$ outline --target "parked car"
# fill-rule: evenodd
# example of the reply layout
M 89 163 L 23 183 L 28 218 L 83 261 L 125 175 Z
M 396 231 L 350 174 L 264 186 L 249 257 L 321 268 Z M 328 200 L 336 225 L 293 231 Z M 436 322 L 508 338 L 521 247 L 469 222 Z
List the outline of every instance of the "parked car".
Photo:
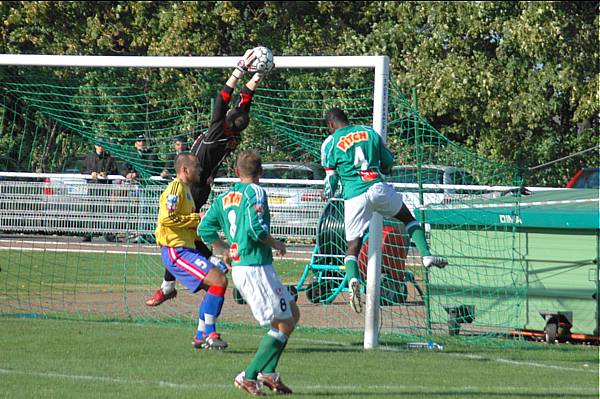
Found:
M 324 170 L 320 165 L 311 163 L 287 162 L 276 162 L 272 163 L 265 163 L 262 165 L 263 169 L 263 174 L 261 179 L 283 179 L 306 180 L 323 180 L 325 176 Z M 288 184 L 284 185 L 265 183 L 261 185 L 269 189 L 269 205 L 295 205 L 305 202 L 321 201 L 321 193 L 316 193 L 314 189 L 318 188 L 322 191 L 320 185 Z
M 55 198 L 61 195 L 73 195 L 84 196 L 88 195 L 87 181 L 85 178 L 74 176 L 68 176 L 68 174 L 80 174 L 85 166 L 85 156 L 80 156 L 76 157 L 71 157 L 65 160 L 55 175 L 44 178 L 44 182 L 48 184 L 45 189 L 45 193 L 50 196 L 57 196 Z
M 452 188 L 425 188 L 423 196 L 423 204 L 420 203 L 417 186 L 413 187 L 397 187 L 396 189 L 403 193 L 405 202 L 411 210 L 419 206 L 438 203 L 448 203 L 455 199 L 463 198 L 469 194 L 474 194 L 479 193 L 471 190 Z M 469 173 L 463 169 L 457 167 L 444 165 L 421 165 L 421 180 L 423 184 L 452 185 L 478 185 L 477 180 Z M 417 165 L 399 165 L 393 167 L 390 174 L 385 177 L 385 180 L 390 183 L 406 183 L 415 185 L 419 183 L 418 169 Z
M 271 211 L 272 229 L 274 233 L 278 235 L 312 239 L 316 236 L 317 227 L 322 209 L 326 201 L 321 184 L 299 184 L 289 183 L 285 184 L 269 183 L 264 180 L 271 179 L 317 180 L 323 180 L 325 176 L 325 171 L 319 164 L 295 162 L 272 162 L 263 164 L 263 174 L 261 178 L 261 184 L 266 190 L 269 196 L 269 207 Z
M 421 165 L 421 178 L 423 184 L 465 185 L 479 185 L 474 177 L 463 169 L 452 166 L 432 165 Z M 393 167 L 390 174 L 386 177 L 386 181 L 392 183 L 418 183 L 418 167 L 415 165 L 401 165 Z M 435 192 L 456 193 L 456 189 L 445 188 L 443 189 L 434 189 Z
M 600 168 L 596 167 L 591 167 L 589 168 L 584 168 L 578 171 L 570 180 L 567 184 L 565 188 L 593 188 L 598 189 L 600 185 Z
M 48 194 L 47 203 L 47 214 L 63 229 L 86 231 L 93 231 L 95 235 L 103 234 L 105 238 L 110 241 L 114 238 L 112 231 L 118 231 L 122 236 L 124 232 L 130 231 L 132 237 L 138 237 L 136 232 L 141 232 L 140 236 L 145 237 L 144 241 L 151 241 L 155 217 L 153 210 L 155 203 L 148 195 L 152 194 L 148 189 L 143 196 L 139 185 L 123 179 L 117 179 L 106 181 L 95 181 L 80 175 L 87 174 L 86 165 L 86 155 L 68 158 L 61 166 L 58 174 L 51 176 L 48 180 L 51 190 Z M 127 168 L 125 160 L 114 158 L 116 175 L 121 175 Z
M 283 179 L 300 180 L 323 180 L 325 176 L 324 170 L 319 164 L 296 162 L 266 162 L 262 164 L 263 172 L 260 185 L 267 191 L 271 218 L 271 229 L 273 234 L 279 237 L 292 237 L 314 239 L 320 215 L 326 201 L 323 192 L 322 184 L 283 183 L 276 182 Z M 213 192 L 217 195 L 224 191 L 225 187 L 213 186 Z

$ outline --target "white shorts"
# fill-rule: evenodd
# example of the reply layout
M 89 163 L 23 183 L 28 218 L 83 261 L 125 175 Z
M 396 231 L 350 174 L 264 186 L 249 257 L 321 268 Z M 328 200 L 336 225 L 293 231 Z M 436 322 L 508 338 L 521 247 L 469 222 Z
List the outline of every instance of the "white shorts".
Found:
M 345 210 L 344 219 L 346 235 L 346 240 L 349 241 L 362 237 L 368 227 L 374 210 L 385 217 L 390 218 L 398 214 L 403 204 L 402 194 L 396 192 L 392 186 L 383 182 L 373 184 L 365 193 L 345 201 Z
M 280 281 L 274 269 L 273 265 L 266 265 L 264 266 L 236 266 L 232 268 L 232 278 L 235 286 L 241 294 L 243 298 L 249 305 L 256 320 L 263 326 L 268 325 L 274 320 L 283 320 L 292 318 L 292 314 L 290 304 L 294 300 L 287 288 Z

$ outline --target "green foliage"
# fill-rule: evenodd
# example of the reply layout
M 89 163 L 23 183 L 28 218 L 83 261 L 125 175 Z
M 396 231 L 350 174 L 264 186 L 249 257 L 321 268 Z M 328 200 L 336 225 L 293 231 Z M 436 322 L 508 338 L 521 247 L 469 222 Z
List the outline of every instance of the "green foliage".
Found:
M 413 2 L 361 1 L 346 3 L 328 1 L 280 2 L 252 2 L 230 1 L 208 2 L 140 2 L 118 1 L 96 2 L 9 2 L 0 2 L 0 52 L 29 54 L 158 55 L 241 55 L 246 48 L 261 44 L 271 47 L 276 55 L 367 55 L 386 54 L 390 57 L 392 78 L 405 92 L 417 86 L 420 113 L 451 140 L 480 155 L 499 162 L 517 163 L 525 169 L 598 145 L 599 86 L 598 29 L 600 22 L 597 2 Z M 181 74 L 177 71 L 136 71 L 141 85 L 151 91 L 158 82 L 171 82 L 171 98 L 188 98 L 199 82 L 202 88 L 194 94 L 199 103 L 187 105 L 200 110 L 215 92 L 214 82 L 225 78 L 224 71 L 203 71 L 196 74 Z M 580 166 L 599 165 L 596 153 L 570 159 L 528 175 L 526 183 L 532 185 L 562 185 Z M 321 74 L 320 79 L 336 79 L 341 76 L 350 84 L 366 85 L 365 73 L 360 71 L 336 71 Z M 298 90 L 310 86 L 311 82 L 292 80 L 281 70 L 278 75 Z M 15 149 L 19 143 L 9 143 L 11 132 L 0 130 L 0 141 Z M 94 78 L 87 73 L 84 80 L 93 85 Z

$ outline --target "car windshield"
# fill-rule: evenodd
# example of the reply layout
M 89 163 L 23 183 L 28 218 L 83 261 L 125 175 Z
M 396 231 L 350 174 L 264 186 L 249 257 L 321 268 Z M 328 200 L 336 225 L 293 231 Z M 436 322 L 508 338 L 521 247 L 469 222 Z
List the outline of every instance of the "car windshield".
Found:
M 314 179 L 313 171 L 309 170 L 305 170 L 297 168 L 293 169 L 264 169 L 263 172 L 262 178 L 277 179 L 297 179 L 310 180 Z
M 66 160 L 63 165 L 59 173 L 82 173 L 85 168 L 85 164 L 86 156 L 77 156 L 75 157 L 71 157 Z
M 588 169 L 583 172 L 577 180 L 573 187 L 574 188 L 599 188 L 600 173 L 600 169 Z
M 283 179 L 306 180 L 322 180 L 324 173 L 324 171 L 317 169 L 320 167 L 307 164 L 303 165 L 273 164 L 265 163 L 267 164 L 263 164 L 263 173 L 260 179 Z M 318 186 L 299 184 L 290 184 L 286 183 L 285 185 L 268 183 L 264 185 L 271 187 L 302 188 L 314 188 Z

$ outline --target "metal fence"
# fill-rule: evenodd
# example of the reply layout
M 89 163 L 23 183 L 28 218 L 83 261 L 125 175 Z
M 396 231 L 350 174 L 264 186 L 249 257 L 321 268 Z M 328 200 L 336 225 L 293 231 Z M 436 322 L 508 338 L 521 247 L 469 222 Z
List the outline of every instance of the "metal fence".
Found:
M 167 182 L 163 181 L 157 184 L 143 185 L 134 184 L 122 178 L 100 183 L 91 183 L 88 175 L 23 174 L 0 172 L 0 232 L 13 233 L 79 235 L 109 235 L 125 237 L 142 237 L 152 243 L 158 210 L 159 198 Z M 261 179 L 261 184 L 268 193 L 271 216 L 271 233 L 278 238 L 314 241 L 321 213 L 326 203 L 322 193 L 323 181 Z M 423 185 L 430 191 L 419 195 L 416 184 L 403 184 L 393 183 L 394 187 L 403 193 L 404 201 L 412 212 L 422 203 L 426 205 L 462 201 L 471 195 L 478 196 L 493 196 L 497 193 L 515 187 L 477 186 Z M 213 198 L 228 189 L 236 179 L 222 178 L 214 183 L 212 197 L 202 210 L 207 210 Z M 530 187 L 533 192 L 541 189 Z
M 0 231 L 7 233 L 49 234 L 68 235 L 111 235 L 119 237 L 143 236 L 148 241 L 152 241 L 158 212 L 159 197 L 164 189 L 164 185 L 154 185 L 142 186 L 123 181 L 104 184 L 80 182 L 0 181 Z M 271 230 L 273 235 L 279 238 L 306 240 L 314 239 L 320 214 L 325 202 L 320 188 L 298 187 L 271 184 L 265 188 L 268 194 L 271 213 Z M 213 187 L 213 198 L 230 187 L 230 183 L 216 183 Z M 203 209 L 204 211 L 210 206 L 210 202 Z

